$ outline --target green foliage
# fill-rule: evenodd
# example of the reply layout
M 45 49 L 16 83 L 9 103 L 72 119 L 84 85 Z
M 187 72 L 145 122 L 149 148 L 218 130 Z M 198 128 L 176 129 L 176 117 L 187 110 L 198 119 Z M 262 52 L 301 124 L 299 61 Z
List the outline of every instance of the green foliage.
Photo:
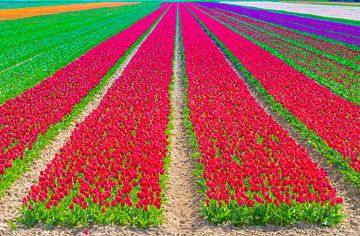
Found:
M 306 202 L 302 204 L 294 202 L 289 206 L 285 204 L 278 206 L 272 203 L 270 204 L 261 204 L 257 202 L 251 207 L 247 205 L 239 206 L 236 201 L 229 201 L 228 205 L 223 204 L 220 208 L 217 202 L 213 200 L 208 207 L 204 206 L 203 210 L 209 221 L 215 224 L 220 224 L 230 222 L 236 226 L 253 225 L 263 225 L 267 224 L 280 225 L 294 224 L 300 222 L 304 222 L 314 224 L 320 224 L 326 226 L 334 226 L 344 219 L 344 215 L 340 213 L 342 208 L 340 205 L 335 205 L 331 207 L 327 204 L 323 205 L 315 202 L 311 203 Z
M 50 228 L 57 225 L 65 225 L 70 227 L 79 226 L 87 227 L 93 224 L 101 224 L 105 225 L 109 224 L 126 225 L 133 227 L 146 228 L 150 225 L 159 225 L 162 217 L 162 209 L 158 209 L 154 206 L 150 204 L 148 211 L 145 211 L 141 208 L 130 207 L 126 205 L 124 206 L 119 205 L 114 207 L 110 206 L 105 212 L 101 212 L 103 207 L 97 204 L 93 204 L 89 200 L 88 207 L 84 210 L 80 205 L 75 205 L 73 210 L 70 210 L 69 206 L 75 196 L 73 192 L 62 200 L 57 207 L 53 207 L 49 209 L 46 208 L 45 203 L 36 203 L 31 211 L 26 207 L 22 205 L 22 216 L 17 220 L 21 223 L 29 227 L 33 226 L 40 222 L 45 223 L 47 228 Z M 134 189 L 131 195 L 136 196 Z

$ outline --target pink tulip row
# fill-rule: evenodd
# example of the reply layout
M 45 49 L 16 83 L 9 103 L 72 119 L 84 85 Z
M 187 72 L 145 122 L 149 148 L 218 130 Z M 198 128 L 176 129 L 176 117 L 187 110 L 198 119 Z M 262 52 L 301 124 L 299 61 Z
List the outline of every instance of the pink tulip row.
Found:
M 204 211 L 208 219 L 215 223 L 230 221 L 235 224 L 258 224 L 272 223 L 276 224 L 293 223 L 297 221 L 319 222 L 324 223 L 327 217 L 325 212 L 334 207 L 332 214 L 337 215 L 338 204 L 342 202 L 341 198 L 337 197 L 336 189 L 332 187 L 328 180 L 326 171 L 318 167 L 310 158 L 305 149 L 295 142 L 293 138 L 261 107 L 251 95 L 243 81 L 237 76 L 215 44 L 184 5 L 180 6 L 180 14 L 184 51 L 184 57 L 187 88 L 190 128 L 196 137 L 197 148 L 200 154 L 198 160 L 201 164 L 200 174 L 205 200 Z M 210 21 L 194 9 L 196 13 L 207 25 Z M 294 212 L 291 217 L 287 219 L 286 212 Z M 229 33 L 227 37 L 232 38 Z
M 50 126 L 59 122 L 66 116 L 70 114 L 75 105 L 79 103 L 87 94 L 99 84 L 101 80 L 126 52 L 149 28 L 164 11 L 167 6 L 163 6 L 123 31 L 96 46 L 82 56 L 40 83 L 17 97 L 8 101 L 0 107 L 0 176 L 4 174 L 6 169 L 12 167 L 12 160 L 24 157 L 26 149 L 32 149 L 32 146 L 36 141 L 39 135 L 46 133 Z
M 216 37 L 222 42 L 253 77 L 258 80 L 273 98 L 290 112 L 310 129 L 316 133 L 331 147 L 343 155 L 343 159 L 350 163 L 350 166 L 358 172 L 360 172 L 360 122 L 359 117 L 360 111 L 360 107 L 335 95 L 328 89 L 323 87 L 285 63 L 270 53 L 243 37 L 236 33 L 217 21 L 203 13 L 191 5 L 189 5 L 192 10 L 197 16 Z
M 57 214 L 65 214 L 75 222 L 81 221 L 81 214 L 94 215 L 97 222 L 129 223 L 135 219 L 135 223 L 142 225 L 155 224 L 158 219 L 150 214 L 159 214 L 162 201 L 164 183 L 161 179 L 165 172 L 164 164 L 167 153 L 167 130 L 170 112 L 169 86 L 172 79 L 172 64 L 176 23 L 176 8 L 174 4 L 160 21 L 154 30 L 141 46 L 122 74 L 108 91 L 98 108 L 89 115 L 75 130 L 71 136 L 71 140 L 65 145 L 41 174 L 37 185 L 33 185 L 30 192 L 24 201 L 28 215 L 32 214 L 40 220 L 48 220 L 54 217 L 60 222 L 52 221 L 53 224 L 64 223 Z

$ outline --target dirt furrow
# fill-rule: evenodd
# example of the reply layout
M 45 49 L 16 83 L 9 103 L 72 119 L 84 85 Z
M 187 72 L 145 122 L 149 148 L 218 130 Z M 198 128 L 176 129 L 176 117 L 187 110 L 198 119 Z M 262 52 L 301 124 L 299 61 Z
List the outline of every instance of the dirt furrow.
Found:
M 171 232 L 181 234 L 191 234 L 196 226 L 201 222 L 199 206 L 199 201 L 201 196 L 196 190 L 196 181 L 193 172 L 195 169 L 196 161 L 192 156 L 192 152 L 187 135 L 187 130 L 184 124 L 184 119 L 183 115 L 184 107 L 184 85 L 182 81 L 182 61 L 180 49 L 180 23 L 178 18 L 176 32 L 176 45 L 174 65 L 174 89 L 171 98 L 171 102 L 173 109 L 173 114 L 174 118 L 172 122 L 174 127 L 171 139 L 172 146 L 170 151 L 171 155 L 171 165 L 168 171 L 169 177 L 169 187 L 166 193 L 168 200 L 165 209 L 165 215 L 166 219 L 165 223 L 162 227 L 167 232 Z
M 39 158 L 35 160 L 29 171 L 23 174 L 23 176 L 14 183 L 11 188 L 7 190 L 2 198 L 0 198 L 0 235 L 7 232 L 10 228 L 9 223 L 19 216 L 19 209 L 21 206 L 23 197 L 29 192 L 31 186 L 37 182 L 41 171 L 49 164 L 55 155 L 70 139 L 71 134 L 75 128 L 75 125 L 81 123 L 91 112 L 97 108 L 108 90 L 121 75 L 132 58 L 136 53 L 139 48 L 156 26 L 156 24 L 135 48 L 131 52 L 102 89 L 89 104 L 88 103 L 82 112 L 71 124 L 71 125 L 61 132 L 45 149 L 41 151 Z

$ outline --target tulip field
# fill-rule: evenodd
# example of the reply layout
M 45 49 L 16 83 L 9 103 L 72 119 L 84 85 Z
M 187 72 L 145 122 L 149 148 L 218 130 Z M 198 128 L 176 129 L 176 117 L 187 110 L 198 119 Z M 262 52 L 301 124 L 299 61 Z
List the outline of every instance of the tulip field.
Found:
M 196 234 L 315 234 L 322 233 L 350 235 L 360 232 L 360 22 L 274 11 L 215 2 L 159 3 L 124 2 L 108 3 L 99 3 L 55 5 L 0 9 L 0 49 L 0 235 L 42 234 L 47 232 L 71 234 Z

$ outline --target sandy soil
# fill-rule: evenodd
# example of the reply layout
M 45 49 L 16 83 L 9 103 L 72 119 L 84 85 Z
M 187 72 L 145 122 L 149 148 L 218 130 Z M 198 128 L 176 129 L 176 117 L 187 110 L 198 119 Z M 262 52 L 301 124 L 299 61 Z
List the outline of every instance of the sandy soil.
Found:
M 310 14 L 315 15 L 327 17 L 339 18 L 360 21 L 360 7 L 349 6 L 329 5 L 310 4 L 298 3 L 271 2 L 249 2 L 243 1 L 245 2 L 221 2 L 226 3 L 237 5 L 254 7 L 273 10 L 281 10 L 290 12 Z
M 291 133 L 299 143 L 303 144 L 309 152 L 312 158 L 317 161 L 328 170 L 330 180 L 344 199 L 344 210 L 348 216 L 343 223 L 334 228 L 330 228 L 300 223 L 295 225 L 282 227 L 269 225 L 265 226 L 235 227 L 231 225 L 214 226 L 209 224 L 200 215 L 199 203 L 201 196 L 196 190 L 196 178 L 192 173 L 195 167 L 195 161 L 191 156 L 191 148 L 189 144 L 186 130 L 183 123 L 183 105 L 184 88 L 181 78 L 181 57 L 177 46 L 175 61 L 175 88 L 171 102 L 174 109 L 174 134 L 171 138 L 172 143 L 171 154 L 172 163 L 169 172 L 169 187 L 167 191 L 168 201 L 165 207 L 165 214 L 166 220 L 162 226 L 146 230 L 132 229 L 127 227 L 111 226 L 93 226 L 89 227 L 91 235 L 360 235 L 360 192 L 344 180 L 342 176 L 338 175 L 335 169 L 327 164 L 322 156 L 318 153 L 304 140 L 298 134 L 291 126 L 280 117 L 272 112 L 269 106 L 241 74 L 233 67 L 237 73 L 246 83 L 252 94 L 263 107 L 270 114 Z M 0 235 L 84 235 L 84 228 L 69 229 L 64 227 L 58 227 L 51 229 L 47 229 L 41 224 L 29 229 L 19 224 L 16 230 L 11 230 L 7 221 L 12 219 L 19 214 L 15 211 L 20 205 L 21 198 L 27 192 L 32 180 L 36 180 L 40 170 L 50 161 L 54 153 L 63 145 L 70 134 L 66 135 L 53 142 L 43 154 L 41 159 L 34 166 L 33 170 L 16 183 L 4 198 L 0 200 Z M 79 122 L 97 106 L 103 96 L 99 95 L 94 103 L 88 107 L 79 120 Z M 114 76 L 108 87 L 118 76 Z M 121 68 L 116 74 L 121 74 Z M 100 94 L 105 94 L 106 89 Z M 234 63 L 228 61 L 231 65 Z

